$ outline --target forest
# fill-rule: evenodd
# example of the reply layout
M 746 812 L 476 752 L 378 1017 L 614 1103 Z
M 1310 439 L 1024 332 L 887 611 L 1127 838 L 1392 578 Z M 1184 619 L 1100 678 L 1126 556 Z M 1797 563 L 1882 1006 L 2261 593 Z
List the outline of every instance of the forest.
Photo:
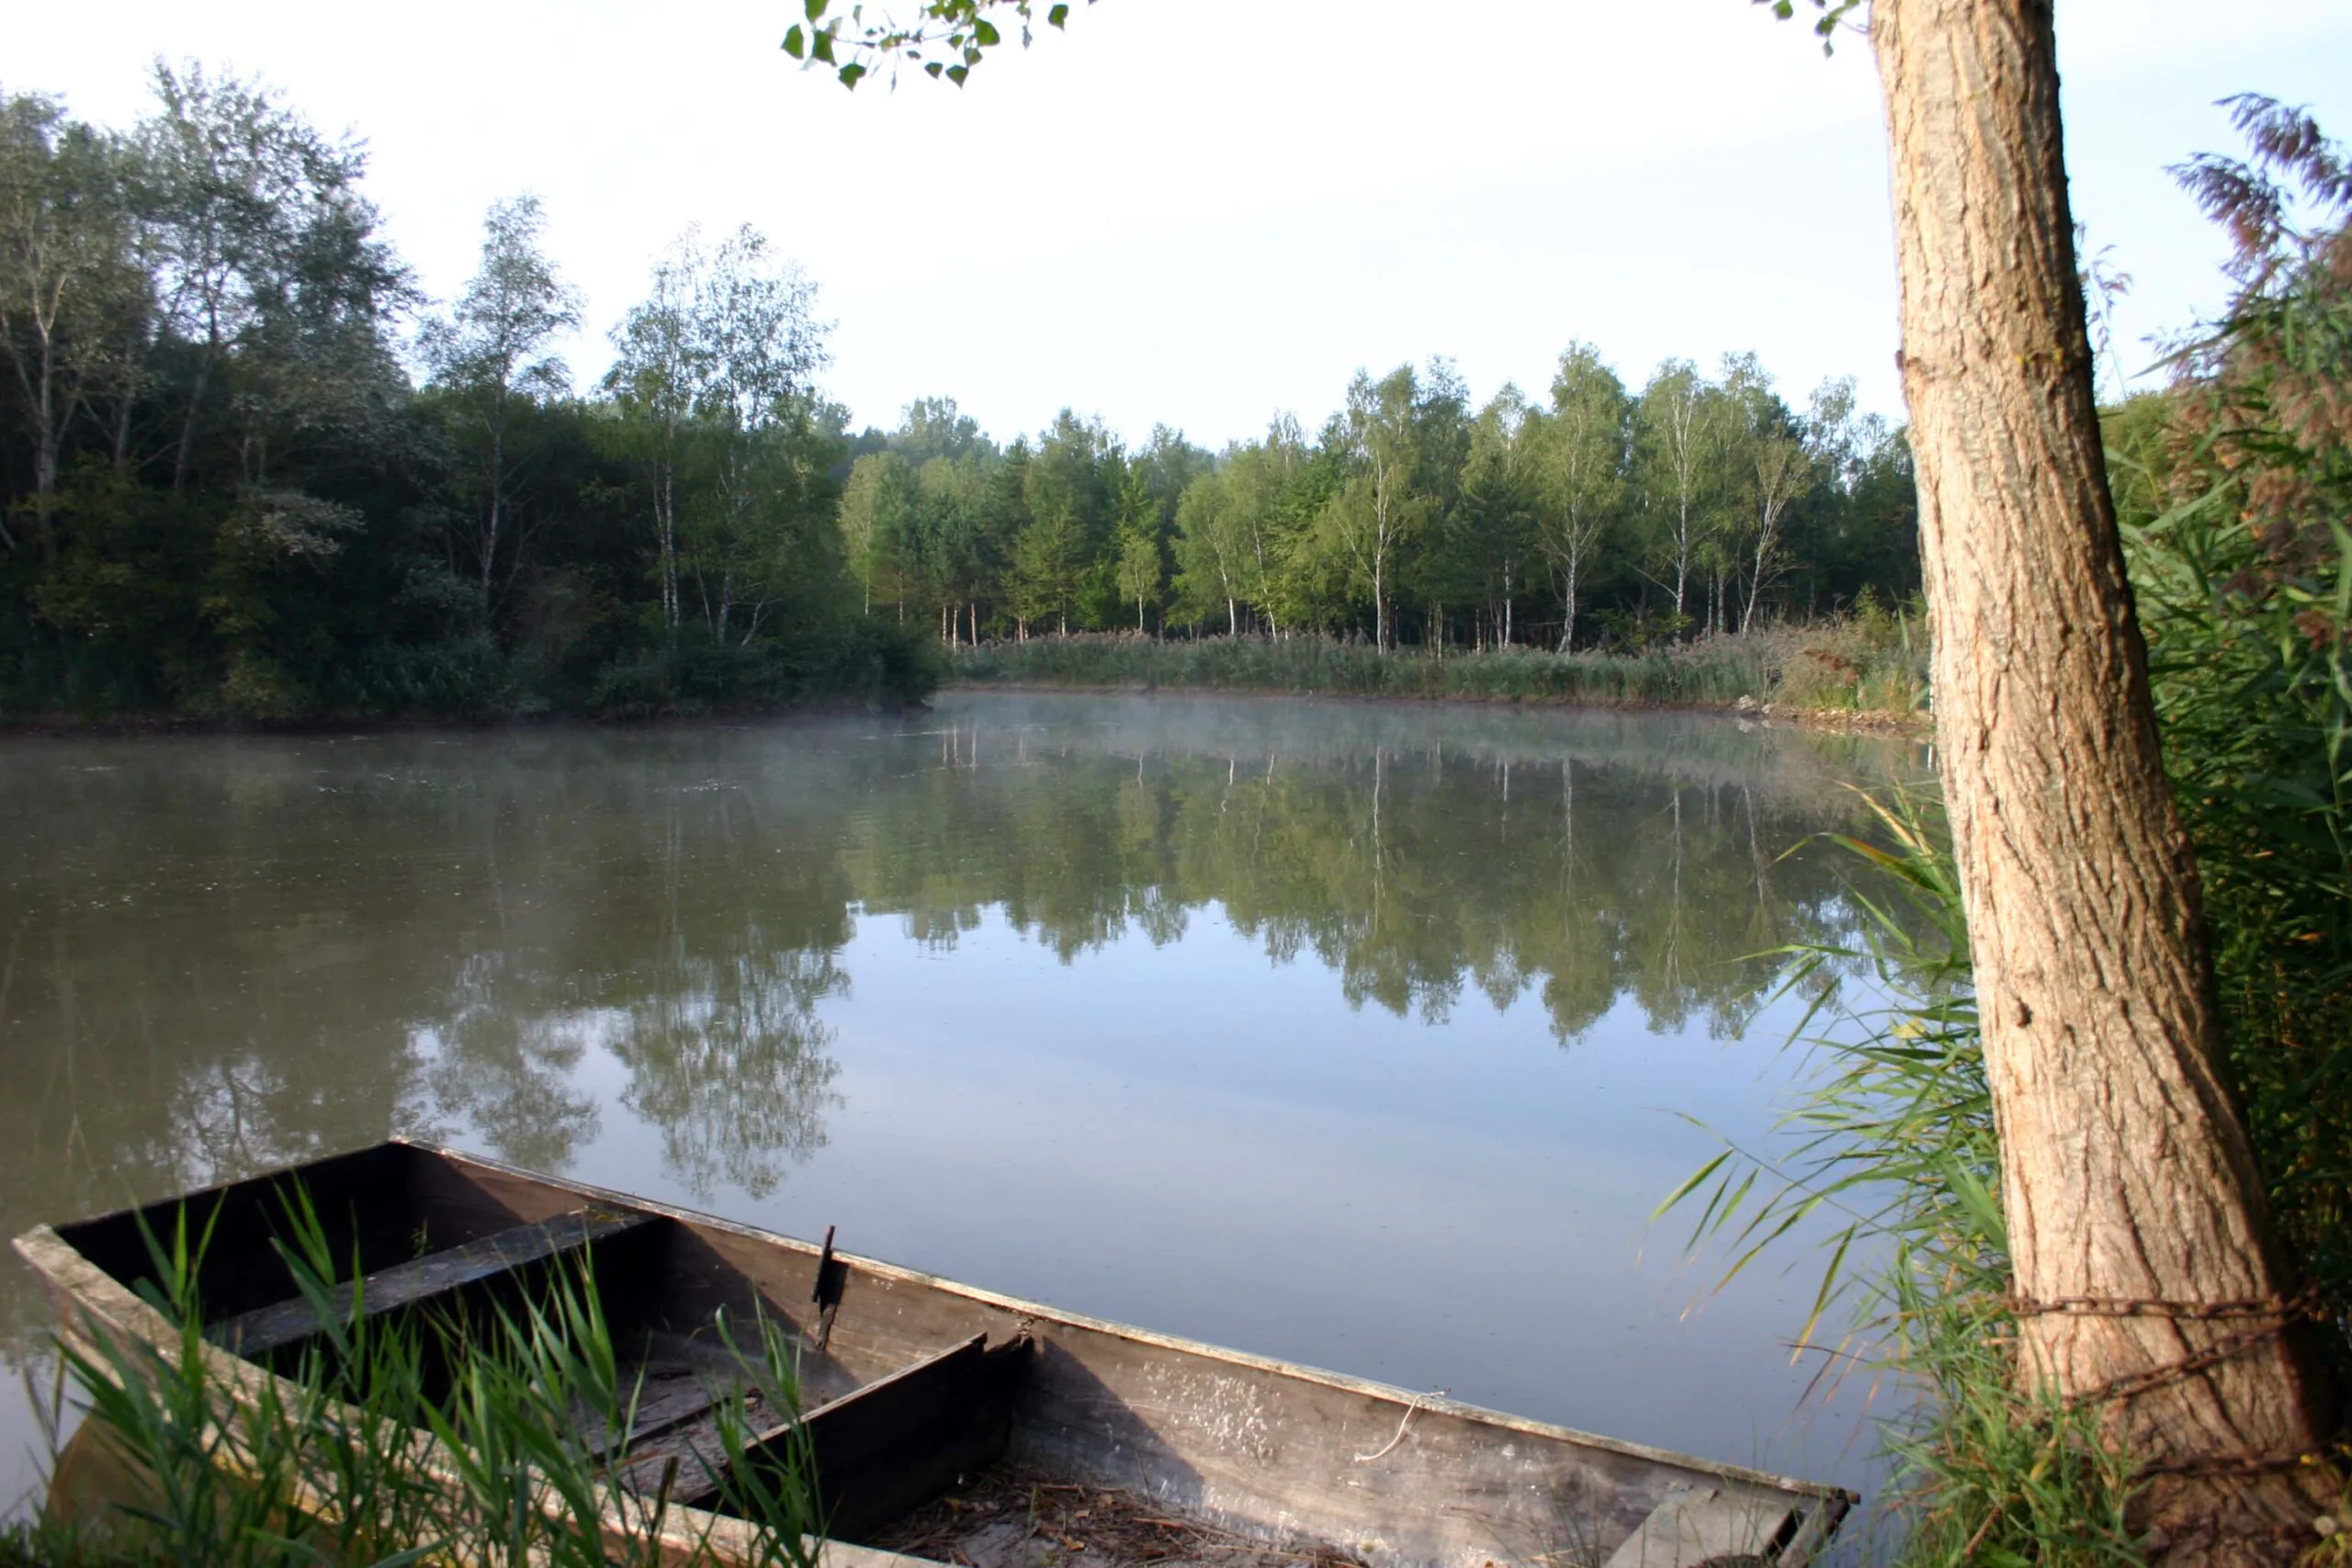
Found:
M 369 202 L 364 147 L 323 134 L 263 85 L 191 65 L 156 67 L 152 112 L 126 131 L 78 121 L 53 97 L 18 91 L 0 103 L 0 714 L 280 720 L 323 716 L 651 713 L 922 696 L 944 673 L 941 646 L 1119 628 L 1156 635 L 1317 634 L 1374 647 L 1633 649 L 1913 595 L 1918 577 L 1907 446 L 1837 379 L 1792 406 L 1753 355 L 1726 355 L 1714 371 L 1672 360 L 1631 387 L 1588 344 L 1571 344 L 1539 397 L 1507 386 L 1481 405 L 1445 360 L 1356 377 L 1319 427 L 1280 417 L 1261 438 L 1211 452 L 1162 425 L 1138 445 L 1067 409 L 1040 432 L 995 441 L 944 397 L 913 401 L 892 430 L 860 430 L 819 383 L 829 357 L 815 282 L 756 230 L 684 234 L 651 261 L 645 293 L 609 334 L 610 367 L 583 381 L 556 351 L 582 326 L 585 304 L 545 250 L 540 204 L 520 195 L 486 214 L 478 271 L 454 301 L 428 299 Z
M 937 661 L 922 639 L 856 615 L 833 527 L 847 415 L 817 390 L 826 348 L 812 284 L 757 231 L 682 236 L 653 263 L 645 294 L 613 332 L 611 369 L 582 389 L 551 346 L 580 321 L 582 302 L 541 249 L 542 213 L 527 196 L 488 213 L 479 270 L 454 303 L 428 301 L 382 231 L 357 144 L 325 137 L 264 86 L 191 67 L 157 67 L 152 113 L 126 132 L 74 121 L 54 99 L 21 93 L 0 99 L 0 707 L 11 716 L 143 714 L 269 720 L 326 715 L 656 711 L 831 696 L 900 702 L 930 689 Z

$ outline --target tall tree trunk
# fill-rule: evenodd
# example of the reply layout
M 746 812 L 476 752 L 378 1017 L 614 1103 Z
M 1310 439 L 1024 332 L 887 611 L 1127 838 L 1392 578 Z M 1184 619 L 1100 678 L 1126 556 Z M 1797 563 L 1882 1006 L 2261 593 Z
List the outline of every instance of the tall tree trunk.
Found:
M 214 361 L 220 350 L 221 335 L 217 303 L 207 308 L 207 333 L 203 352 L 198 355 L 178 444 L 175 453 L 172 491 L 175 496 L 182 491 L 191 465 L 198 423 Z
M 1776 524 L 1769 520 L 1761 529 L 1753 564 L 1754 568 L 1741 624 L 1741 631 L 1752 630 L 1761 592 L 1764 585 L 1770 550 L 1775 542 Z
M 1674 591 L 1674 611 L 1679 621 L 1684 615 L 1686 589 L 1690 558 L 1690 542 L 1689 500 L 1686 493 L 1679 502 L 1679 510 L 1676 536 L 1676 578 Z M 1675 634 L 1679 639 L 1682 635 L 1682 627 L 1678 627 Z
M 35 434 L 36 532 L 44 565 L 52 563 L 56 554 L 55 505 L 62 441 L 62 422 L 56 417 L 53 401 L 51 344 L 43 333 L 37 392 L 28 396 L 34 414 Z
M 1578 552 L 1571 551 L 1566 563 L 1565 590 L 1563 597 L 1564 621 L 1560 649 L 1564 653 L 1571 651 L 1577 611 L 1578 570 Z
M 485 613 L 490 609 L 494 560 L 502 522 L 503 468 L 503 413 L 492 429 L 489 473 L 491 491 L 486 535 L 483 541 L 480 596 Z
M 2218 1069 L 2217 1021 L 2193 856 L 2165 782 L 2146 671 L 2103 462 L 2064 179 L 2051 0 L 1877 0 L 1871 21 L 1892 136 L 1906 392 L 1914 423 L 1923 563 L 1932 613 L 1938 748 L 1972 939 L 2023 1335 L 2022 1376 L 2104 1408 L 2111 1433 L 2155 1472 L 2141 1507 L 2177 1562 L 2284 1562 L 2314 1540 L 2310 1522 L 2327 1500 L 2295 1459 L 2319 1446 L 2323 1393 L 2282 1310 L 2285 1280 L 2247 1140 Z

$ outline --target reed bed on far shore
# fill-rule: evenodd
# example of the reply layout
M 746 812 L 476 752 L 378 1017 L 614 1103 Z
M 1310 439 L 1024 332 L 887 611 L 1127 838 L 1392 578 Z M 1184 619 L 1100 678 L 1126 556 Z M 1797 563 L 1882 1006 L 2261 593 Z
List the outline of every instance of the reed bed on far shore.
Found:
M 1916 618 L 1905 614 L 1878 612 L 1624 650 L 1565 653 L 1522 647 L 1471 651 L 1410 648 L 1382 653 L 1367 643 L 1314 636 L 1171 639 L 1095 634 L 993 642 L 955 650 L 950 681 L 964 685 L 1216 691 L 1623 706 L 1763 707 L 1910 721 L 1925 716 L 1927 640 Z

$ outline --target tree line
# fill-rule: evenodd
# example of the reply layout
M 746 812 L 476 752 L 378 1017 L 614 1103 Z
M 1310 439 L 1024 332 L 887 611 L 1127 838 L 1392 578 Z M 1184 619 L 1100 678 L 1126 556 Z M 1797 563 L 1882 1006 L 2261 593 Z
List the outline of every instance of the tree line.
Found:
M 868 608 L 933 622 L 948 643 L 1081 630 L 1365 637 L 1378 647 L 1639 647 L 1662 638 L 1741 631 L 1766 615 L 1835 612 L 1867 595 L 1904 599 L 1918 590 L 1914 487 L 1905 434 L 1856 407 L 1852 378 L 1831 379 L 1793 408 L 1754 354 L 1725 355 L 1715 375 L 1671 359 L 1632 389 L 1589 344 L 1564 351 L 1546 397 L 1535 400 L 1510 384 L 1480 406 L 1446 360 L 1353 378 L 1341 405 L 1311 435 L 1293 415 L 1276 418 L 1261 437 L 1210 454 L 1163 424 L 1137 447 L 1066 409 L 1045 431 L 999 446 L 948 399 L 919 400 L 891 433 L 866 432 L 841 502 L 843 544 Z
M 273 718 L 327 712 L 663 707 L 823 694 L 918 695 L 931 677 L 923 642 L 858 616 L 833 518 L 848 456 L 847 416 L 814 382 L 827 355 L 812 283 L 752 228 L 713 240 L 689 230 L 655 262 L 645 295 L 613 333 L 613 368 L 583 390 L 552 346 L 581 321 L 581 301 L 544 251 L 540 205 L 526 195 L 490 210 L 476 274 L 457 299 L 436 309 L 382 233 L 358 144 L 322 134 L 263 85 L 198 68 L 157 66 L 152 110 L 127 131 L 92 126 L 38 93 L 0 96 L 0 703 L 8 712 L 118 711 Z
M 150 113 L 125 131 L 82 122 L 41 94 L 0 96 L 0 710 L 284 718 L 327 713 L 671 709 L 819 694 L 917 695 L 938 677 L 929 626 L 945 642 L 1100 629 L 1363 636 L 1378 646 L 1633 646 L 1917 591 L 1907 445 L 1834 380 L 1793 408 L 1753 355 L 1728 355 L 1713 376 L 1675 360 L 1632 389 L 1586 344 L 1569 348 L 1544 400 L 1507 388 L 1480 407 L 1445 361 L 1353 378 L 1341 407 L 1312 434 L 1292 416 L 1215 455 L 1163 425 L 1137 446 L 1067 410 L 1044 431 L 1000 446 L 946 398 L 916 400 L 894 430 L 857 433 L 816 381 L 829 359 L 813 283 L 755 230 L 678 238 L 611 336 L 612 367 L 583 389 L 554 348 L 582 322 L 583 303 L 547 253 L 539 203 L 523 195 L 488 212 L 477 272 L 453 302 L 429 301 L 383 232 L 357 143 L 325 136 L 256 82 L 159 64 Z

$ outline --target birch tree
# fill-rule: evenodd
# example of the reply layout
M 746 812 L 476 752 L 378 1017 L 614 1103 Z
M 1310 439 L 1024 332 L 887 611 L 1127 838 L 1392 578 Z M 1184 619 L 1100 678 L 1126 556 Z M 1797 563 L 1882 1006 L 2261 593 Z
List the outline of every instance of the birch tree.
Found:
M 1644 476 L 1645 502 L 1658 535 L 1657 563 L 1666 576 L 1678 631 L 1691 621 L 1687 607 L 1688 588 L 1709 534 L 1706 489 L 1714 432 L 1709 419 L 1709 386 L 1688 360 L 1669 360 L 1663 364 L 1645 388 L 1636 407 L 1636 449 Z
M 1454 575 L 1488 602 L 1485 613 L 1498 647 L 1510 647 L 1515 638 L 1514 601 L 1523 585 L 1533 540 L 1539 454 L 1544 439 L 1545 415 L 1530 406 L 1517 387 L 1507 383 L 1479 413 L 1470 431 L 1469 449 L 1464 469 L 1457 547 L 1462 558 Z
M 1541 502 L 1537 515 L 1538 544 L 1561 585 L 1562 626 L 1559 647 L 1564 653 L 1573 647 L 1582 589 L 1592 560 L 1617 523 L 1624 502 L 1633 404 L 1621 381 L 1590 344 L 1577 343 L 1563 353 L 1551 389 L 1552 412 L 1543 427 L 1536 458 Z
M 1302 483 L 1307 465 L 1306 439 L 1295 417 L 1285 413 L 1272 421 L 1263 438 L 1235 456 L 1228 466 L 1233 504 L 1233 527 L 1238 538 L 1238 576 L 1241 602 L 1254 605 L 1265 619 L 1268 635 L 1281 637 L 1294 599 L 1286 585 L 1287 564 L 1310 518 L 1314 502 Z
M 1375 647 L 1384 653 L 1395 646 L 1395 581 L 1399 551 L 1428 518 L 1431 508 L 1417 486 L 1421 387 L 1411 367 L 1401 367 L 1377 382 L 1360 370 L 1352 382 L 1337 429 L 1338 441 L 1355 472 L 1324 511 L 1328 531 L 1356 577 L 1369 592 L 1374 610 Z
M 664 623 L 673 630 L 681 620 L 685 570 L 691 570 L 706 625 L 717 638 L 729 636 L 739 598 L 746 600 L 754 630 L 773 583 L 776 516 L 763 504 L 775 493 L 776 462 L 790 462 L 778 449 L 808 418 L 807 397 L 814 372 L 825 362 L 824 326 L 813 317 L 814 288 L 797 265 L 777 256 L 766 237 L 747 224 L 712 248 L 691 228 L 656 265 L 649 297 L 630 310 L 613 335 L 618 356 L 605 382 L 649 468 Z M 688 494 L 682 482 L 691 466 L 695 483 Z
M 1187 486 L 1179 502 L 1175 544 L 1180 606 L 1196 612 L 1224 610 L 1227 636 L 1239 635 L 1238 612 L 1246 543 L 1228 471 L 1203 474 Z
M 1738 630 L 1752 626 L 1763 591 L 1786 565 L 1781 547 L 1790 512 L 1810 488 L 1816 468 L 1815 452 L 1753 353 L 1725 355 L 1721 394 L 1724 401 L 1723 458 L 1733 488 L 1736 531 L 1747 559 L 1747 592 Z
M 907 549 L 915 529 L 917 482 L 915 472 L 897 452 L 870 453 L 855 459 L 843 489 L 837 513 L 846 560 L 861 590 L 863 609 L 870 614 L 877 598 L 895 604 L 902 620 L 908 582 Z
M 1165 573 L 1158 504 L 1151 494 L 1148 474 L 1139 463 L 1125 464 L 1113 500 L 1119 553 L 1115 564 L 1116 581 L 1123 602 L 1135 604 L 1137 633 L 1146 633 L 1148 606 L 1159 598 Z
M 545 217 L 537 197 L 526 195 L 492 205 L 485 219 L 480 266 L 450 314 L 427 321 L 419 344 L 435 380 L 462 412 L 463 428 L 481 441 L 477 523 L 471 547 L 477 561 L 477 590 L 485 613 L 492 607 L 493 575 L 516 480 L 509 434 L 523 405 L 563 397 L 570 389 L 569 368 L 547 349 L 553 337 L 580 324 L 580 297 L 561 281 L 540 246 Z M 512 553 L 520 570 L 519 537 Z
M 656 263 L 648 297 L 631 309 L 611 335 L 617 355 L 603 384 L 618 419 L 619 445 L 645 464 L 651 516 L 659 603 L 665 630 L 674 633 L 680 621 L 680 592 L 678 511 L 685 439 L 701 373 L 693 321 L 693 279 L 684 258 L 675 253 Z

